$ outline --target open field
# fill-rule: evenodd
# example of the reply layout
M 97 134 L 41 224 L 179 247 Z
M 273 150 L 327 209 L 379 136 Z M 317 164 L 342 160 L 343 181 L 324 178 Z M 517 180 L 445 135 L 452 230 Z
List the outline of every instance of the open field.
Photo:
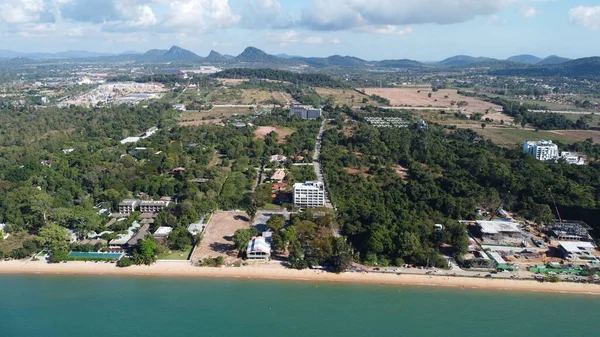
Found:
M 517 144 L 522 145 L 525 140 L 549 140 L 558 141 L 564 143 L 573 143 L 579 140 L 575 135 L 570 135 L 560 134 L 564 131 L 537 131 L 530 129 L 520 129 L 505 127 L 507 128 L 495 127 L 487 127 L 483 129 L 475 127 L 469 127 L 485 138 L 490 140 L 499 145 L 513 145 Z
M 202 240 L 200 245 L 195 251 L 191 259 L 193 263 L 200 261 L 205 258 L 222 256 L 225 260 L 225 264 L 232 264 L 238 260 L 237 255 L 232 238 L 236 230 L 249 228 L 250 224 L 247 220 L 247 215 L 242 212 L 215 212 L 212 216 L 207 226 Z
M 363 94 L 351 89 L 341 89 L 319 88 L 315 88 L 315 91 L 320 95 L 323 100 L 326 100 L 330 96 L 334 98 L 335 104 L 353 106 L 364 106 L 369 104 L 373 105 L 378 103 L 372 101 L 367 95 Z M 366 103 L 362 103 L 363 98 L 370 100 Z
M 290 128 L 281 127 L 265 126 L 261 126 L 256 129 L 255 134 L 255 139 L 264 139 L 268 134 L 272 132 L 276 132 L 278 136 L 278 143 L 282 144 L 286 142 L 285 138 L 295 132 L 295 130 Z
M 405 88 L 368 88 L 359 90 L 363 90 L 369 95 L 376 95 L 387 98 L 393 106 L 433 107 L 444 108 L 452 108 L 451 101 L 457 102 L 462 101 L 468 102 L 467 106 L 462 108 L 461 110 L 468 113 L 484 112 L 490 108 L 497 110 L 502 110 L 500 106 L 480 100 L 475 98 L 458 95 L 456 90 L 444 89 L 434 92 L 430 89 L 423 88 L 419 89 L 413 88 L 409 89 Z M 510 117 L 500 114 L 497 116 L 488 115 L 488 117 L 494 119 L 509 119 Z M 431 93 L 431 98 L 427 95 Z
M 220 82 L 224 85 L 229 86 L 233 86 L 238 85 L 249 80 L 246 78 L 233 79 L 225 78 L 217 78 L 216 80 Z
M 182 112 L 179 119 L 181 126 L 196 126 L 206 124 L 215 124 L 219 123 L 226 118 L 230 118 L 236 114 L 241 115 L 245 115 L 254 114 L 254 110 L 251 110 L 247 108 L 224 108 L 220 107 L 218 108 L 214 108 L 211 110 L 205 110 L 197 111 L 191 110 Z
M 585 114 L 587 115 L 581 114 L 571 113 L 567 113 L 565 114 L 560 114 L 563 116 L 567 119 L 572 121 L 576 121 L 580 118 L 582 117 L 586 117 L 591 119 L 591 121 L 589 124 L 593 127 L 595 127 L 600 126 L 600 113 L 596 114 Z
M 551 132 L 557 134 L 562 137 L 566 137 L 575 141 L 584 141 L 589 138 L 592 138 L 595 144 L 600 144 L 600 131 L 586 130 L 557 130 Z
M 0 250 L 7 253 L 15 249 L 23 247 L 23 242 L 28 239 L 32 239 L 35 237 L 26 233 L 22 232 L 22 233 L 11 234 L 8 238 L 4 240 L 0 236 Z

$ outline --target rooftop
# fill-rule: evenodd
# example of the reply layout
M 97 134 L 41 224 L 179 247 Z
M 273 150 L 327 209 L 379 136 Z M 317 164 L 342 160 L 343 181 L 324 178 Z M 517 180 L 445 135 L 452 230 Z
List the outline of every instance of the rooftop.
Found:
M 247 250 L 248 253 L 257 252 L 265 253 L 270 254 L 271 252 L 271 247 L 264 237 L 253 237 L 250 241 Z
M 521 232 L 520 228 L 518 223 L 501 221 L 478 221 L 476 222 L 480 229 L 483 234 L 489 234 L 510 233 L 514 233 Z
M 595 245 L 593 243 L 587 242 L 559 242 L 558 245 L 560 246 L 566 251 L 573 254 L 579 254 L 595 249 Z
M 170 227 L 159 227 L 154 233 L 153 235 L 156 236 L 167 236 L 171 233 L 173 229 Z

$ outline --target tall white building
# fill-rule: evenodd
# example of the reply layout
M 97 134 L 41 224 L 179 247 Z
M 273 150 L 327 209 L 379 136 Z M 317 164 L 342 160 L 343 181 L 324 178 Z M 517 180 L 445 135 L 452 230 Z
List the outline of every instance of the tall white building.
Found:
M 544 161 L 555 160 L 560 157 L 558 146 L 550 141 L 540 140 L 542 141 L 525 141 L 523 148 L 524 152 L 530 153 L 532 155 L 538 160 Z
M 325 207 L 325 189 L 324 184 L 320 182 L 312 181 L 313 182 L 298 183 L 293 185 L 293 201 L 296 206 L 300 208 L 308 208 Z

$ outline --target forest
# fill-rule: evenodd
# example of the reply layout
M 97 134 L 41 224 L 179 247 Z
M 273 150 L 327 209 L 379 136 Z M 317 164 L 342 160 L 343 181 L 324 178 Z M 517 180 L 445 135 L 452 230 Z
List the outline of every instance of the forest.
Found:
M 232 68 L 224 70 L 213 75 L 212 76 L 216 78 L 254 78 L 288 82 L 292 83 L 317 87 L 343 88 L 346 87 L 341 81 L 325 74 L 313 73 L 296 73 L 288 71 L 271 69 Z
M 360 252 L 360 260 L 367 264 L 395 264 L 410 263 L 435 265 L 443 263 L 437 251 L 442 244 L 452 246 L 457 254 L 464 253 L 467 243 L 465 231 L 456 220 L 476 219 L 476 208 L 493 209 L 506 197 L 505 208 L 538 223 L 544 223 L 554 219 L 550 189 L 554 192 L 558 206 L 587 210 L 597 210 L 600 206 L 600 166 L 597 162 L 587 166 L 573 166 L 562 163 L 552 164 L 538 161 L 518 148 L 510 149 L 502 148 L 489 141 L 480 141 L 473 131 L 460 129 L 451 131 L 438 126 L 430 126 L 429 130 L 411 129 L 378 129 L 360 121 L 358 128 L 352 135 L 347 135 L 336 128 L 329 129 L 324 135 L 322 162 L 332 198 L 338 209 L 342 233 L 348 237 L 354 248 Z M 444 231 L 440 233 L 434 231 L 434 224 L 444 224 Z M 600 223 L 589 223 L 598 231 Z

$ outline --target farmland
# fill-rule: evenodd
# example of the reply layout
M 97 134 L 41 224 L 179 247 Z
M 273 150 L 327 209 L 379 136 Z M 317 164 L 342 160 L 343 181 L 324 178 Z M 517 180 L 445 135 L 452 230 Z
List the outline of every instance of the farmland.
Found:
M 315 88 L 315 90 L 323 100 L 327 100 L 330 96 L 334 100 L 335 104 L 339 105 L 358 106 L 364 106 L 370 104 L 374 104 L 369 97 L 369 96 L 351 89 L 341 89 L 319 88 Z M 367 99 L 367 103 L 363 103 L 363 99 Z
M 278 137 L 278 143 L 282 144 L 285 143 L 285 138 L 290 135 L 294 133 L 295 131 L 294 129 L 282 127 L 276 126 L 278 127 L 268 126 L 261 126 L 256 129 L 255 134 L 255 138 L 258 139 L 264 139 L 269 133 L 273 132 L 277 133 Z

